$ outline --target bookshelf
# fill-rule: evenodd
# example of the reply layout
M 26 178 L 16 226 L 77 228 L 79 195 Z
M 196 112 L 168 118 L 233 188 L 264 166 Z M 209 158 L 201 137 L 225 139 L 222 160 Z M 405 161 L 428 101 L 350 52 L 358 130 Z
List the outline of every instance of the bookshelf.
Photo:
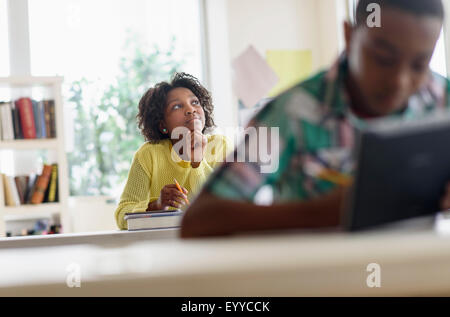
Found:
M 8 90 L 29 91 L 30 95 L 25 95 L 20 97 L 31 97 L 31 91 L 34 89 L 42 89 L 54 100 L 55 108 L 55 122 L 56 138 L 34 139 L 0 140 L 0 161 L 1 163 L 3 150 L 18 151 L 51 151 L 55 162 L 45 162 L 50 164 L 54 163 L 58 164 L 58 202 L 52 203 L 45 203 L 33 205 L 7 206 L 5 204 L 3 181 L 0 181 L 0 236 L 5 236 L 9 221 L 27 220 L 47 218 L 56 218 L 62 226 L 62 232 L 66 233 L 71 232 L 71 224 L 68 206 L 69 190 L 69 181 L 67 160 L 65 148 L 64 129 L 63 103 L 61 91 L 61 86 L 63 81 L 63 77 L 41 77 L 24 76 L 20 77 L 0 77 L 0 88 L 3 92 Z M 12 96 L 11 99 L 17 98 L 17 96 Z

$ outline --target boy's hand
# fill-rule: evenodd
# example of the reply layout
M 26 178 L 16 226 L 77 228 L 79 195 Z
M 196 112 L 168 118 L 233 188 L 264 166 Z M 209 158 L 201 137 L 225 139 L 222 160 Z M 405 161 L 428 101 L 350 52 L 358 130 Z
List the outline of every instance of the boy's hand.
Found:
M 450 210 L 450 182 L 448 182 L 445 189 L 445 193 L 441 200 L 441 202 L 440 206 L 442 211 Z
M 170 184 L 163 187 L 160 193 L 160 195 L 156 203 L 156 207 L 158 210 L 167 209 L 170 207 L 179 208 L 183 205 L 185 205 L 185 199 L 187 199 L 187 195 L 188 191 L 183 187 L 181 187 L 184 193 L 180 193 L 175 184 Z
M 204 190 L 200 194 L 187 210 L 183 218 L 180 233 L 182 238 L 232 234 L 236 232 L 263 230 L 272 230 L 300 228 L 326 228 L 340 226 L 342 208 L 345 204 L 348 194 L 349 186 L 340 186 L 330 192 L 320 197 L 307 202 L 301 202 L 297 201 L 267 206 L 260 206 L 250 203 L 222 199 Z

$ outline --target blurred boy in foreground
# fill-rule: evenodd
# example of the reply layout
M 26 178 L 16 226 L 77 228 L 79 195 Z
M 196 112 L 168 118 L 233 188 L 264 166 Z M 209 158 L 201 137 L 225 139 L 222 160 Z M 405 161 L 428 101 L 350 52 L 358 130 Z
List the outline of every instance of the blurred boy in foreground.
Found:
M 211 177 L 200 194 L 187 211 L 182 223 L 181 236 L 188 237 L 229 234 L 237 232 L 273 229 L 334 227 L 339 225 L 341 204 L 345 196 L 345 189 L 308 173 L 307 164 L 313 162 L 319 164 L 324 162 L 344 173 L 351 175 L 353 166 L 350 155 L 354 142 L 355 129 L 364 126 L 366 119 L 391 116 L 419 117 L 430 110 L 450 107 L 449 93 L 450 89 L 449 80 L 430 72 L 429 64 L 443 24 L 444 13 L 441 0 L 362 0 L 358 3 L 355 26 L 345 22 L 346 50 L 333 67 L 301 83 L 276 98 L 263 109 L 252 121 L 253 127 L 279 127 L 279 165 L 277 171 L 265 174 L 260 172 L 261 162 L 227 162 Z M 274 203 L 268 206 L 261 206 L 253 203 L 256 194 L 263 185 L 270 185 L 274 192 Z M 380 4 L 381 12 L 381 27 L 371 27 L 366 23 L 370 14 L 366 9 L 370 3 Z M 441 203 L 442 209 L 450 209 L 450 186 L 444 192 Z

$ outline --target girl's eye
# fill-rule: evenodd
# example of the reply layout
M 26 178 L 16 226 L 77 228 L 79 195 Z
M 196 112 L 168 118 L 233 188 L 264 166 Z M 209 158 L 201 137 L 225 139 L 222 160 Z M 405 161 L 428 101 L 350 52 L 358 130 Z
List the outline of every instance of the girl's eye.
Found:
M 173 106 L 172 109 L 173 110 L 175 110 L 181 108 L 181 105 L 179 104 L 177 104 Z
M 195 100 L 191 102 L 193 103 L 191 104 L 195 105 L 199 105 L 200 104 L 198 100 Z

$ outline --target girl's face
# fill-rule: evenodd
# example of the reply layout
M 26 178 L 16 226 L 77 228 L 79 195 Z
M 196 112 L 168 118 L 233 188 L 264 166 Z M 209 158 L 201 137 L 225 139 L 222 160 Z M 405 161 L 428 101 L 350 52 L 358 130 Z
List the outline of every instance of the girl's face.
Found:
M 167 101 L 164 113 L 164 120 L 161 124 L 161 128 L 162 132 L 170 136 L 173 129 L 177 127 L 185 127 L 192 131 L 196 128 L 202 131 L 205 125 L 205 115 L 199 100 L 191 90 L 181 87 L 171 89 L 167 96 Z M 166 128 L 166 131 L 162 130 Z

